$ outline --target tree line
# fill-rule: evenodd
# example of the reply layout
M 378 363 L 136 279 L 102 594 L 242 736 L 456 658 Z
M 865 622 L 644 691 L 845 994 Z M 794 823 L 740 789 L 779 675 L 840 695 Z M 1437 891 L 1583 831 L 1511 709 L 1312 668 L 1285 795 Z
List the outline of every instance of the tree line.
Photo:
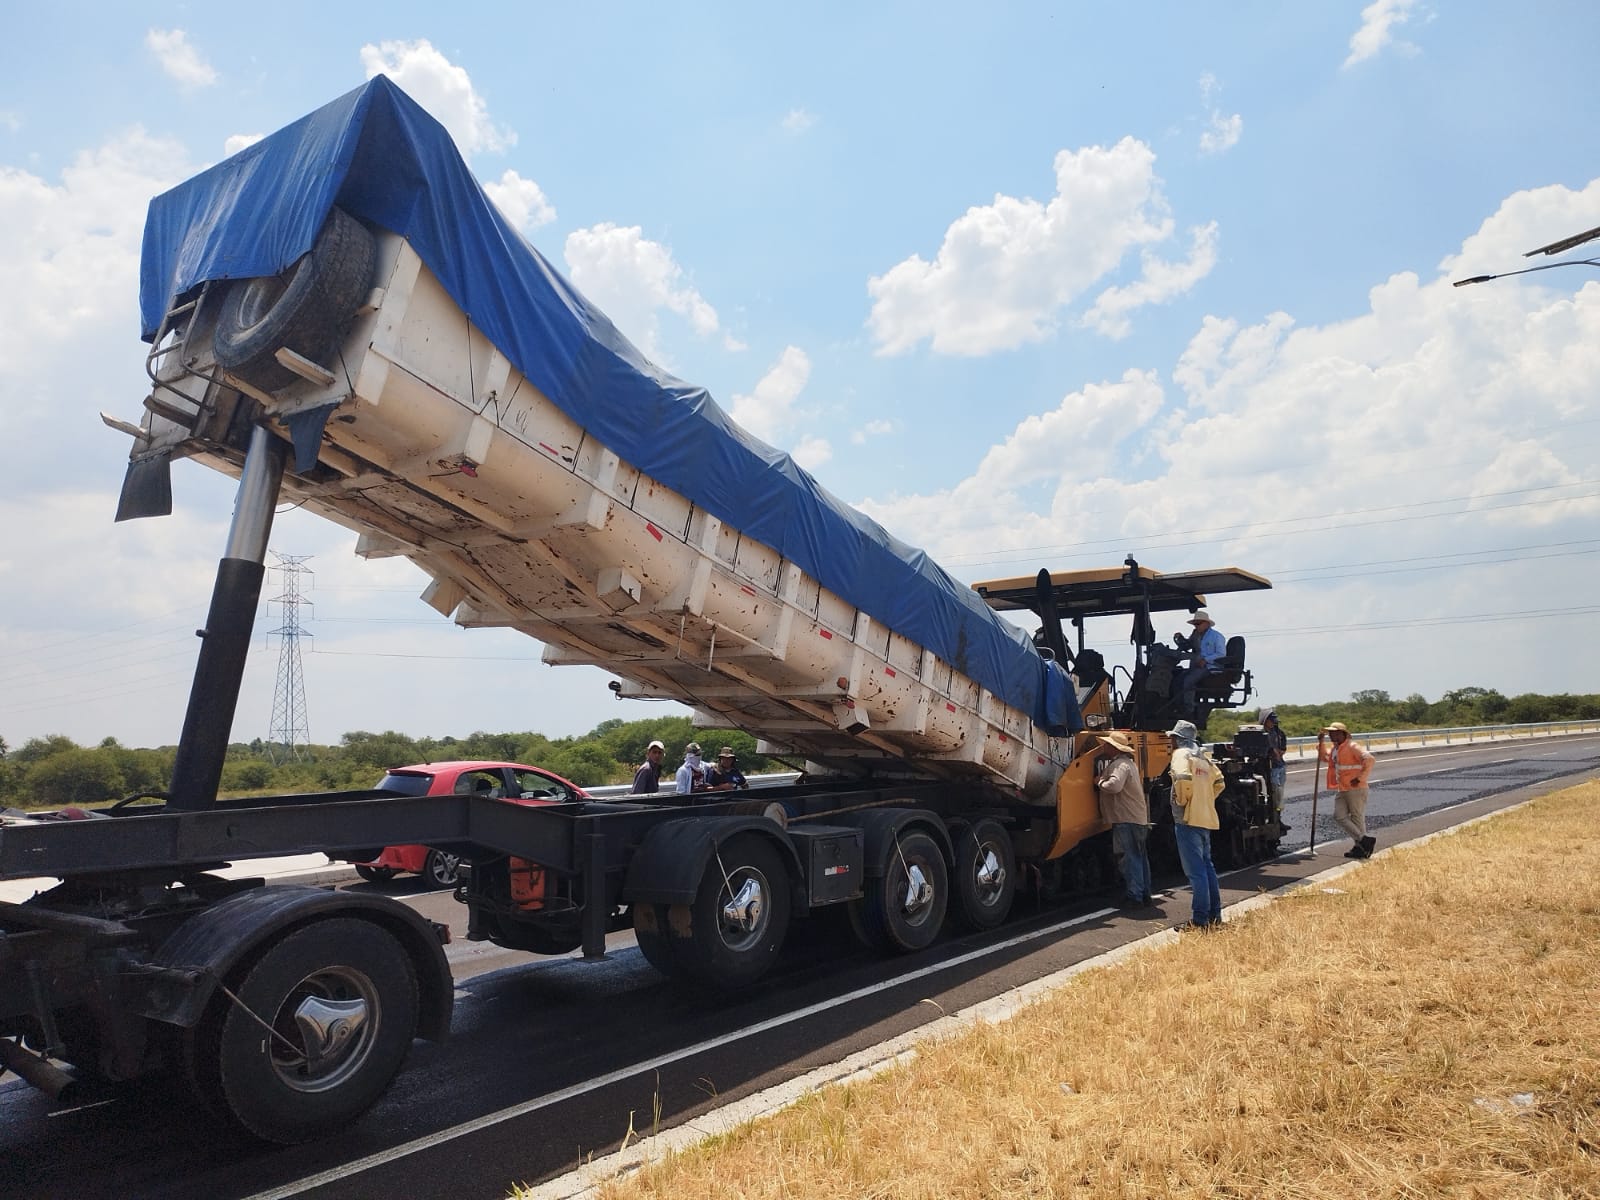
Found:
M 756 754 L 756 738 L 738 730 L 695 730 L 688 716 L 667 716 L 636 721 L 606 720 L 586 734 L 552 739 L 536 732 L 502 733 L 477 732 L 465 737 L 416 738 L 392 731 L 346 733 L 337 744 L 290 748 L 257 740 L 229 745 L 220 787 L 225 796 L 264 795 L 371 788 L 389 767 L 436 761 L 471 759 L 509 761 L 542 767 L 584 786 L 628 783 L 652 739 L 667 746 L 666 770 L 675 768 L 688 741 L 699 741 L 709 759 L 723 745 L 732 745 L 746 774 L 786 770 L 800 765 Z M 13 750 L 0 736 L 0 806 L 25 808 L 96 804 L 139 794 L 162 794 L 170 781 L 176 746 L 135 750 L 108 737 L 93 747 L 81 746 L 61 734 L 33 738 Z M 1313 735 L 1334 719 L 1356 731 L 1600 719 L 1600 695 L 1521 695 L 1509 698 L 1492 689 L 1465 686 L 1431 702 L 1416 693 L 1397 701 L 1380 689 L 1357 691 L 1345 702 L 1277 706 L 1280 726 L 1289 737 Z M 1243 724 L 1256 722 L 1260 709 L 1213 712 L 1203 735 L 1209 740 L 1227 740 Z
M 1446 692 L 1439 700 L 1431 702 L 1417 692 L 1396 700 L 1387 691 L 1376 689 L 1357 690 L 1347 701 L 1305 705 L 1276 705 L 1280 728 L 1290 737 L 1313 736 L 1332 721 L 1343 721 L 1353 732 L 1457 727 L 1600 719 L 1600 695 L 1544 695 L 1531 693 L 1508 697 L 1494 689 L 1469 686 Z M 1219 740 L 1231 737 L 1240 724 L 1255 722 L 1263 709 L 1212 712 L 1204 736 Z
M 638 721 L 606 720 L 586 734 L 552 739 L 538 732 L 477 732 L 465 737 L 414 737 L 393 731 L 345 733 L 338 744 L 289 747 L 256 740 L 229 745 L 219 789 L 223 796 L 265 795 L 372 788 L 389 768 L 429 762 L 474 759 L 514 762 L 544 768 L 583 786 L 629 783 L 651 740 L 661 740 L 667 748 L 665 771 L 676 769 L 686 744 L 697 740 L 711 759 L 722 745 L 732 745 L 746 774 L 789 769 L 781 761 L 756 754 L 756 738 L 742 731 L 694 729 L 688 716 L 669 716 Z M 59 734 L 34 738 L 11 750 L 0 737 L 0 805 L 25 808 L 93 804 L 143 793 L 161 794 L 169 783 L 177 748 L 132 749 L 109 737 L 89 748 Z

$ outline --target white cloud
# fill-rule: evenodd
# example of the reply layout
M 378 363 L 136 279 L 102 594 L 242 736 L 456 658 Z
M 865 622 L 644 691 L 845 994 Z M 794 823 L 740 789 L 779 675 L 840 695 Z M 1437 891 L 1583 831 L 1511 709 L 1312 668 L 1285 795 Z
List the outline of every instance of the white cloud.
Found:
M 739 425 L 764 441 L 778 445 L 780 433 L 795 420 L 794 404 L 808 382 L 811 368 L 809 357 L 799 348 L 789 345 L 748 394 L 733 394 L 729 413 Z
M 1119 441 L 1141 434 L 1141 430 L 1162 409 L 1164 392 L 1153 372 L 1130 369 L 1116 382 L 1090 384 L 1065 396 L 1054 410 L 1026 417 L 1005 441 L 989 450 L 980 462 L 974 480 L 981 489 L 1004 491 L 1041 481 L 1060 481 L 1068 463 L 1077 463 L 1079 474 L 1092 474 L 1095 464 L 1076 462 L 1084 446 L 1098 447 L 1103 454 Z
M 1147 250 L 1141 254 L 1141 277 L 1132 284 L 1108 288 L 1099 295 L 1083 319 L 1084 324 L 1109 337 L 1122 338 L 1131 332 L 1130 313 L 1147 305 L 1164 303 L 1188 291 L 1215 267 L 1218 236 L 1216 222 L 1191 230 L 1191 248 L 1187 259 L 1176 263 L 1163 260 Z
M 794 135 L 799 135 L 809 130 L 816 122 L 816 117 L 803 108 L 796 108 L 790 110 L 782 120 L 782 126 L 787 133 Z
M 1129 136 L 1108 149 L 1100 146 L 1058 153 L 1055 160 L 1056 193 L 1047 203 L 997 194 L 993 204 L 972 208 L 951 224 L 932 263 L 915 254 L 867 283 L 873 304 L 867 323 L 881 355 L 905 353 L 926 337 L 937 353 L 976 356 L 1050 337 L 1060 311 L 1117 268 L 1128 251 L 1165 241 L 1174 230 L 1149 146 Z
M 16 388 L 0 411 L 0 426 L 36 410 L 62 382 L 41 369 L 53 349 L 70 344 L 86 346 L 98 340 L 136 352 L 139 251 L 149 197 L 169 188 L 191 170 L 181 146 L 134 129 L 75 157 L 55 184 L 16 167 L 0 167 L 0 226 L 9 232 L 0 242 L 0 275 L 8 284 L 0 293 L 0 380 L 31 379 L 35 386 Z M 69 378 L 84 366 L 81 359 L 64 371 Z M 89 362 L 105 356 L 90 351 Z
M 1600 425 L 1591 402 L 1600 372 L 1600 282 L 1555 271 L 1461 290 L 1449 286 L 1455 276 L 1517 265 L 1522 251 L 1592 224 L 1600 199 L 1600 178 L 1581 189 L 1545 188 L 1510 196 L 1432 280 L 1398 272 L 1372 286 L 1364 311 L 1312 327 L 1280 311 L 1253 323 L 1222 315 L 1206 317 L 1172 367 L 1169 387 L 1152 368 L 1074 390 L 1056 408 L 1025 418 L 997 445 L 979 455 L 968 478 L 940 493 L 876 497 L 860 506 L 971 579 L 1113 564 L 1130 551 L 1160 571 L 1235 563 L 1278 578 L 1274 593 L 1214 599 L 1224 633 L 1248 633 L 1263 683 L 1282 699 L 1281 679 L 1300 680 L 1306 701 L 1375 686 L 1430 694 L 1477 681 L 1510 690 L 1591 690 L 1600 657 L 1573 618 L 1462 626 L 1451 618 L 1562 607 L 1600 587 L 1593 531 L 1600 509 Z M 1479 680 L 1483 662 L 1462 644 L 1494 644 L 1495 675 Z M 1549 646 L 1564 646 L 1553 675 Z M 1387 631 L 1362 631 L 1370 623 L 1400 624 Z
M 1213 101 L 1223 88 L 1213 73 L 1206 72 L 1198 79 L 1202 102 L 1210 111 L 1208 122 L 1199 139 L 1199 148 L 1202 154 L 1209 155 L 1219 154 L 1233 147 L 1241 139 L 1243 122 L 1241 114 L 1224 115 L 1222 111 L 1213 105 Z
M 225 139 L 224 148 L 225 155 L 230 156 L 243 150 L 261 140 L 266 135 L 258 133 L 238 134 L 231 135 Z
M 0 110 L 0 126 L 4 126 L 8 131 L 14 133 L 20 131 L 23 126 L 22 117 L 17 112 L 9 110 Z
M 507 169 L 498 181 L 486 183 L 484 187 L 487 194 L 515 228 L 526 233 L 556 220 L 556 212 L 537 183 L 521 176 L 516 170 Z
M 1394 34 L 1396 27 L 1406 24 L 1418 9 L 1418 0 L 1375 0 L 1361 12 L 1362 23 L 1349 41 L 1349 53 L 1341 67 L 1347 68 L 1373 57 L 1391 45 L 1396 49 L 1413 54 L 1417 49 L 1409 43 L 1395 41 Z
M 832 458 L 832 448 L 828 440 L 813 435 L 802 438 L 791 450 L 791 456 L 802 467 L 809 471 L 815 471 L 827 463 Z
M 465 69 L 452 63 L 425 39 L 410 41 L 387 41 L 362 46 L 359 55 L 368 79 L 380 74 L 387 76 L 445 126 L 463 154 L 468 157 L 481 151 L 500 152 L 516 144 L 516 132 L 492 123 L 485 100 L 476 92 Z
M 213 85 L 217 80 L 217 73 L 202 57 L 197 49 L 188 43 L 186 32 L 178 29 L 168 30 L 151 29 L 145 35 L 145 46 L 153 53 L 164 72 L 186 90 Z
M 1199 143 L 1200 151 L 1205 154 L 1218 154 L 1230 149 L 1239 142 L 1242 132 L 1242 117 L 1239 113 L 1224 117 L 1220 111 L 1213 111 L 1206 129 L 1202 131 Z
M 886 435 L 894 431 L 894 422 L 882 419 L 875 419 L 867 422 L 852 433 L 851 440 L 852 444 L 860 445 L 865 443 L 869 438 Z
M 569 233 L 563 248 L 571 277 L 576 286 L 652 359 L 662 359 L 659 312 L 665 308 L 686 320 L 697 335 L 710 336 L 721 328 L 716 311 L 685 278 L 682 268 L 675 262 L 670 249 L 643 236 L 641 227 L 603 223 Z

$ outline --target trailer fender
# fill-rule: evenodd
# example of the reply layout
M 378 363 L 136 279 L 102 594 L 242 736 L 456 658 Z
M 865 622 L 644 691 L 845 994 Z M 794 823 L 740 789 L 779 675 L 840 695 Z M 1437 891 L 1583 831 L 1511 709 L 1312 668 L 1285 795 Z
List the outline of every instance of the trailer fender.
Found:
M 789 871 L 791 889 L 802 887 L 805 876 L 796 849 L 777 822 L 763 816 L 737 815 L 731 816 L 688 817 L 660 823 L 650 830 L 629 863 L 622 899 L 630 903 L 693 904 L 706 868 L 716 851 L 731 838 L 748 832 L 761 836 L 777 847 Z
M 881 877 L 886 871 L 891 850 L 904 830 L 915 828 L 928 832 L 938 844 L 948 867 L 954 863 L 953 841 L 945 822 L 932 812 L 921 809 L 875 808 L 829 818 L 829 823 L 862 828 L 864 836 L 864 876 Z
M 136 972 L 129 982 L 129 1006 L 145 1017 L 185 1028 L 197 1026 L 223 980 L 287 934 L 323 918 L 335 916 L 371 921 L 398 939 L 416 969 L 419 1004 L 418 1036 L 438 1042 L 448 1034 L 453 1002 L 453 982 L 443 950 L 442 929 L 391 898 L 294 885 L 271 885 L 234 894 L 189 918 L 157 949 L 148 971 Z

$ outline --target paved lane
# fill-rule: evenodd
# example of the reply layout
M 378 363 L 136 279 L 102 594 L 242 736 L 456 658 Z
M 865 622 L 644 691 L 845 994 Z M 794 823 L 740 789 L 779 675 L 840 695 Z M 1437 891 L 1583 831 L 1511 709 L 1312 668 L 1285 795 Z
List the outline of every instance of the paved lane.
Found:
M 292 1150 L 267 1149 L 229 1137 L 192 1115 L 187 1092 L 175 1084 L 147 1086 L 62 1112 L 9 1077 L 0 1081 L 0 1196 L 186 1200 L 304 1196 L 325 1200 L 421 1195 L 502 1198 L 512 1182 L 545 1179 L 654 1126 L 674 1125 L 1027 982 L 1136 939 L 1186 916 L 1188 894 L 1179 888 L 1156 919 L 1139 920 L 1089 902 L 1022 913 L 996 934 L 947 937 L 922 955 L 885 961 L 858 950 L 830 917 L 803 922 L 773 977 L 742 997 L 709 997 L 666 983 L 644 962 L 626 934 L 615 936 L 607 961 L 545 960 L 463 945 L 451 947 L 459 997 L 452 1039 L 441 1047 L 419 1043 L 394 1089 L 357 1127 L 321 1143 Z M 1381 756 L 1369 814 L 1384 846 L 1447 826 L 1600 770 L 1600 736 L 1538 742 L 1421 750 Z M 1280 887 L 1342 861 L 1325 793 L 1319 801 L 1317 855 L 1297 853 L 1225 877 L 1225 902 Z M 1292 767 L 1288 816 L 1301 846 L 1310 820 L 1311 766 Z M 434 919 L 460 916 L 447 893 L 405 896 Z

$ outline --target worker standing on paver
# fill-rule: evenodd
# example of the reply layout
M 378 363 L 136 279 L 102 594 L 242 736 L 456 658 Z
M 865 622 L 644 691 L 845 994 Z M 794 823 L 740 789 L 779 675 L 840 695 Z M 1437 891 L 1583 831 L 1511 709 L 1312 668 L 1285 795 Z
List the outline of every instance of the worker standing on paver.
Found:
M 1365 815 L 1370 777 L 1375 760 L 1373 755 L 1351 738 L 1344 722 L 1333 722 L 1318 734 L 1318 760 L 1327 764 L 1326 784 L 1336 794 L 1334 821 L 1351 836 L 1353 844 L 1344 857 L 1360 859 L 1370 858 L 1376 840 L 1367 834 Z

